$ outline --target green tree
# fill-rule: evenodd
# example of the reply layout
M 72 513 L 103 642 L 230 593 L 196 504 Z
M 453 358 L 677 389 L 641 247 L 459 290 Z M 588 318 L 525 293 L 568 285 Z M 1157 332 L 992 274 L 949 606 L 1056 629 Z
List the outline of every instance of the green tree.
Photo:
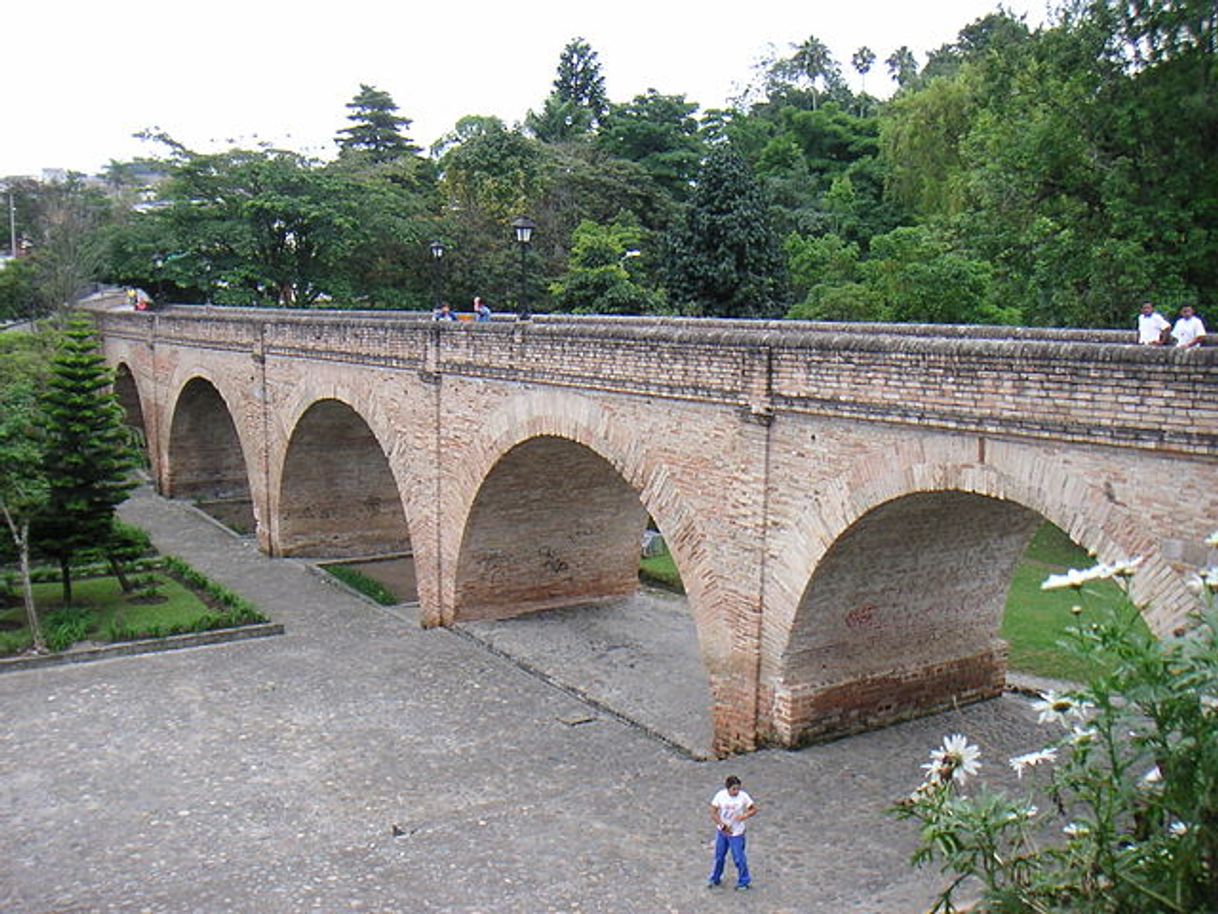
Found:
M 388 92 L 361 83 L 359 91 L 346 106 L 352 112 L 347 116 L 352 125 L 341 129 L 336 139 L 341 156 L 362 156 L 377 164 L 391 162 L 403 157 L 415 155 L 421 150 L 405 135 L 412 121 L 397 114 L 398 107 Z
M 592 113 L 585 107 L 573 101 L 561 99 L 557 92 L 552 92 L 545 100 L 541 112 L 537 113 L 530 110 L 525 117 L 524 126 L 535 137 L 543 143 L 558 143 L 569 142 L 586 135 L 590 132 L 593 119 Z
M 902 46 L 890 54 L 885 62 L 890 78 L 896 81 L 899 87 L 903 89 L 912 86 L 918 78 L 918 66 L 916 58 L 912 51 L 906 46 Z
M 888 105 L 880 118 L 880 139 L 888 169 L 888 189 L 889 197 L 925 219 L 949 218 L 963 211 L 969 202 L 967 192 L 970 169 L 961 146 L 977 124 L 977 71 L 967 68 L 952 78 L 935 79 L 920 91 L 901 94 Z
M 793 319 L 826 320 L 878 320 L 882 317 L 881 303 L 868 288 L 858 281 L 859 246 L 834 234 L 810 237 L 792 233 L 784 242 L 792 288 L 798 299 L 786 315 Z
M 109 275 L 113 281 L 164 289 L 166 295 L 180 301 L 207 301 L 237 305 L 309 305 L 320 300 L 374 304 L 384 302 L 425 304 L 426 290 L 421 266 L 416 267 L 408 255 L 423 246 L 432 190 L 414 187 L 398 172 L 398 163 L 386 163 L 371 169 L 350 168 L 341 161 L 329 167 L 285 150 L 234 150 L 208 155 L 181 152 L 161 193 L 162 208 L 133 219 L 109 235 Z
M 554 284 L 551 290 L 559 307 L 576 313 L 629 314 L 655 313 L 662 308 L 663 302 L 661 297 L 641 284 L 634 271 L 638 269 L 636 262 L 642 259 L 640 246 L 644 233 L 633 219 L 622 218 L 609 225 L 601 225 L 591 221 L 583 221 L 573 234 L 569 273 L 565 279 Z
M 44 384 L 52 334 L 7 333 L 0 336 L 0 511 L 10 535 L 21 579 L 23 600 L 35 651 L 42 652 L 46 646 L 30 582 L 31 526 L 44 509 L 47 497 L 47 487 L 42 468 L 43 456 L 43 433 L 37 405 L 37 392 Z
M 67 329 L 38 402 L 46 434 L 41 468 L 46 480 L 47 496 L 44 509 L 32 528 L 40 549 L 57 560 L 60 565 L 65 605 L 71 602 L 71 560 L 77 551 L 110 542 L 115 509 L 134 485 L 129 476 L 138 459 L 111 387 L 113 378 L 98 351 L 90 322 L 76 319 Z
M 611 155 L 637 163 L 676 200 L 683 200 L 688 196 L 692 181 L 705 150 L 699 134 L 698 123 L 694 116 L 699 105 L 687 101 L 683 95 L 664 95 L 651 89 L 625 105 L 612 105 L 596 144 Z
M 99 230 L 111 220 L 110 204 L 100 192 L 87 186 L 80 175 L 73 174 L 61 182 L 42 183 L 37 192 L 37 211 L 32 260 L 36 267 L 38 291 L 45 309 L 61 315 L 70 307 L 81 290 L 100 275 L 104 261 L 104 250 L 99 241 Z
M 684 222 L 670 233 L 667 286 L 669 298 L 687 314 L 722 317 L 771 317 L 782 313 L 784 309 L 785 282 L 783 258 L 771 223 L 768 199 L 746 162 L 728 146 L 713 147 L 699 173 Z
M 902 227 L 872 239 L 869 258 L 858 267 L 865 283 L 882 307 L 885 319 L 897 322 L 963 323 L 1009 323 L 1014 315 L 993 310 L 991 299 L 991 266 L 986 262 L 969 258 L 956 252 L 946 240 L 924 227 Z
M 865 80 L 876 59 L 876 55 L 870 47 L 864 45 L 854 52 L 851 59 L 851 63 L 863 82 L 864 92 L 865 90 Z
M 827 91 L 835 85 L 841 82 L 840 68 L 828 47 L 812 34 L 798 46 L 790 59 L 790 63 L 793 69 L 806 79 L 811 90 L 814 110 L 819 107 L 820 92 Z
M 38 296 L 37 283 L 37 270 L 33 261 L 28 258 L 19 258 L 8 262 L 6 266 L 0 269 L 0 321 L 27 319 L 36 313 Z
M 567 43 L 561 54 L 553 87 L 558 102 L 570 104 L 587 112 L 589 128 L 594 128 L 599 125 L 609 107 L 603 77 L 598 56 L 585 39 L 577 37 Z

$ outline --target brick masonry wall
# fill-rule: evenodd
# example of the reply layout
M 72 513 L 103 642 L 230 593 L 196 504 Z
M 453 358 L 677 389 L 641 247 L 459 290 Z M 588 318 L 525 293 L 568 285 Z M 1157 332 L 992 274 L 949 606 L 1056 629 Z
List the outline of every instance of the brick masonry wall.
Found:
M 278 550 L 280 554 L 343 557 L 410 551 L 410 541 L 401 499 L 386 456 L 365 421 L 347 405 L 335 400 L 321 400 L 307 411 L 293 429 L 282 474 L 279 503 Z
M 646 515 L 637 495 L 605 460 L 584 447 L 559 438 L 543 437 L 524 442 L 504 456 L 486 479 L 471 510 L 460 552 L 454 613 L 456 620 L 498 618 L 531 612 L 541 608 L 570 605 L 633 593 L 638 588 L 638 556 Z
M 625 589 L 625 535 L 646 511 L 656 517 L 682 572 L 712 690 L 711 711 L 720 750 L 749 749 L 761 741 L 795 742 L 991 692 L 1002 668 L 993 606 L 1023 518 L 1046 516 L 1104 559 L 1142 553 L 1148 560 L 1133 583 L 1155 631 L 1171 631 L 1194 605 L 1181 575 L 1218 557 L 1199 544 L 1218 518 L 1218 350 L 1148 350 L 1118 343 L 1132 334 L 1074 331 L 545 317 L 528 324 L 451 325 L 400 315 L 181 308 L 152 314 L 100 313 L 108 359 L 131 367 L 160 481 L 170 479 L 170 426 L 181 390 L 195 376 L 212 383 L 233 420 L 265 549 L 291 549 L 297 504 L 342 467 L 296 478 L 293 433 L 317 401 L 345 403 L 366 426 L 360 453 L 385 455 L 413 546 L 425 624 L 446 624 L 473 613 L 502 614 L 513 600 L 536 607 Z M 977 581 L 939 576 L 954 537 L 988 570 Z M 873 564 L 879 551 L 898 555 L 877 600 L 861 601 L 871 584 L 848 569 Z M 334 504 L 317 531 L 334 547 L 364 521 Z M 903 609 L 905 582 L 936 581 L 918 597 L 925 612 Z M 889 628 L 877 632 L 860 623 L 864 604 Z M 502 588 L 502 566 L 532 569 Z M 840 652 L 830 677 L 819 667 L 831 645 Z M 598 522 L 580 529 L 569 517 L 586 509 Z M 385 477 L 364 487 L 384 503 Z M 548 560 L 570 574 L 537 572 Z M 547 494 L 545 487 L 559 477 L 568 488 Z M 362 486 L 354 472 L 345 492 Z

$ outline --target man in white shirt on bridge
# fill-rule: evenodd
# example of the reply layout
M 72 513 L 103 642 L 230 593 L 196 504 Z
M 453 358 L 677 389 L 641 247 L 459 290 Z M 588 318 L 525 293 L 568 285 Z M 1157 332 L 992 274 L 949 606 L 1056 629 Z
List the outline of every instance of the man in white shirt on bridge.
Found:
M 1142 304 L 1138 320 L 1138 342 L 1142 345 L 1161 345 L 1164 341 L 1164 330 L 1170 330 L 1171 325 L 1154 307 L 1151 302 L 1147 301 Z
M 1201 345 L 1206 335 L 1206 330 L 1200 318 L 1196 316 L 1193 307 L 1186 305 L 1181 309 L 1180 316 L 1174 326 L 1172 334 L 1176 340 L 1176 348 L 1193 348 Z

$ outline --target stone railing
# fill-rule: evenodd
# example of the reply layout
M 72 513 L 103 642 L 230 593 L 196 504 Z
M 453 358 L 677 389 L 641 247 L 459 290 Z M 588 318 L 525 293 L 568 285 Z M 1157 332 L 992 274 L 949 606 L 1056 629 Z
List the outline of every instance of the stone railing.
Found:
M 437 376 L 484 378 L 736 406 L 761 422 L 786 412 L 954 429 L 982 435 L 1010 435 L 1218 455 L 1218 348 L 1187 350 L 1132 345 L 1133 332 L 1023 328 L 706 320 L 702 319 L 540 316 L 526 323 L 503 318 L 486 324 L 434 322 L 425 314 L 393 312 L 302 311 L 179 306 L 152 313 L 97 310 L 102 334 L 193 348 L 248 351 L 258 357 L 311 359 L 419 370 Z

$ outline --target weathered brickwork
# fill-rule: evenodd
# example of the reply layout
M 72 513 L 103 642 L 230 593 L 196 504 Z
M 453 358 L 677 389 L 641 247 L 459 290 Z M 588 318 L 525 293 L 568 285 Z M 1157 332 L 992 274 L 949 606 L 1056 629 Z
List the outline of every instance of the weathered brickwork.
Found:
M 413 553 L 425 625 L 499 617 L 619 595 L 634 587 L 639 535 L 649 514 L 663 531 L 686 586 L 712 693 L 708 698 L 718 750 L 729 751 L 829 737 L 994 694 L 1002 685 L 1006 655 L 997 630 L 1011 571 L 1038 519 L 1048 518 L 1102 558 L 1146 556 L 1132 586 L 1154 630 L 1172 632 L 1195 606 L 1183 578 L 1217 557 L 1202 542 L 1218 523 L 1218 350 L 1149 350 L 1127 345 L 1129 334 L 1087 331 L 557 317 L 486 325 L 438 324 L 410 315 L 176 308 L 153 314 L 101 311 L 97 317 L 128 415 L 144 426 L 157 485 L 168 494 L 244 490 L 252 503 L 260 546 L 274 554 Z

